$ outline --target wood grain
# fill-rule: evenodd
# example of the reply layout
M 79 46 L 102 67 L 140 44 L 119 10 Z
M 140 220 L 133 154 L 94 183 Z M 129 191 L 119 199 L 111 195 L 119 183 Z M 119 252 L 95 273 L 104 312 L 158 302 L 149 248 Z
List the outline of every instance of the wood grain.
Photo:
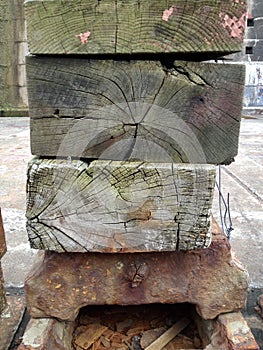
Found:
M 246 1 L 226 0 L 222 1 L 216 0 L 148 0 L 128 0 L 124 1 L 118 0 L 89 1 L 83 0 L 28 0 L 26 3 L 28 40 L 31 53 L 36 54 L 79 54 L 152 53 L 169 52 L 190 53 L 207 52 L 215 55 L 241 51 L 245 25 L 246 9 Z
M 191 321 L 186 316 L 179 321 L 177 322 L 165 332 L 158 338 L 155 341 L 145 348 L 145 350 L 160 350 L 164 348 L 171 340 L 185 328 L 189 325 Z
M 78 160 L 69 161 L 65 160 L 45 160 L 33 159 L 29 166 L 27 189 L 27 228 L 32 248 L 52 250 L 59 252 L 128 252 L 167 251 L 184 250 L 207 247 L 210 243 L 210 212 L 213 196 L 215 176 L 215 165 L 169 164 L 155 164 L 140 162 L 96 161 L 89 164 Z
M 25 75 L 24 70 L 24 66 L 22 62 L 23 58 L 23 45 L 25 45 L 25 33 L 24 35 L 25 28 L 24 21 L 23 0 L 0 0 L 0 92 L 0 113 L 3 115 L 8 115 L 12 110 L 17 111 L 22 107 L 25 107 L 26 99 L 23 87 L 25 90 L 24 83 Z
M 177 162 L 227 164 L 231 162 L 237 153 L 245 69 L 243 65 L 206 63 L 175 61 L 126 61 L 81 59 L 75 58 L 27 57 L 27 73 L 29 104 L 31 120 L 31 149 L 33 154 L 40 156 L 54 156 L 119 160 L 139 159 L 154 162 Z

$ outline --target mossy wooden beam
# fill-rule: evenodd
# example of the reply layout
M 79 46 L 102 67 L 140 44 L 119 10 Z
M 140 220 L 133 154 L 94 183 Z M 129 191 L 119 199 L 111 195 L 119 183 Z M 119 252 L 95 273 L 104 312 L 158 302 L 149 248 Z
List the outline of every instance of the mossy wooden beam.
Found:
M 147 0 L 103 0 L 99 1 L 89 0 L 27 0 L 25 4 L 27 15 L 27 28 L 29 47 L 32 54 L 73 54 L 158 53 L 168 52 L 179 53 L 196 53 L 204 52 L 218 54 L 232 53 L 241 50 L 246 18 L 246 0 L 240 0 Z
M 227 164 L 231 162 L 237 153 L 245 70 L 243 65 L 172 61 L 134 61 L 92 60 L 77 58 L 27 57 L 27 75 L 29 102 L 31 121 L 31 149 L 33 154 L 40 156 L 53 156 L 121 160 L 139 159 L 155 162 L 177 162 Z
M 78 160 L 45 160 L 33 159 L 29 166 L 27 189 L 27 228 L 32 248 L 51 250 L 59 252 L 128 252 L 167 251 L 184 250 L 207 247 L 210 243 L 210 212 L 213 196 L 215 177 L 215 166 L 211 165 L 176 164 L 165 164 L 137 162 L 97 161 L 88 164 Z

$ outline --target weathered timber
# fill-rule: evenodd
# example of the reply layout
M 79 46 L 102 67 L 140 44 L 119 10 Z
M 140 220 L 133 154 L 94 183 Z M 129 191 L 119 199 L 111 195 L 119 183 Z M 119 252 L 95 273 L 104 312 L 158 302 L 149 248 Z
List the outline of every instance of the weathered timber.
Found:
M 187 62 L 132 61 L 94 60 L 71 58 L 27 57 L 27 73 L 31 126 L 31 148 L 33 154 L 41 156 L 65 156 L 119 160 L 139 159 L 155 162 L 176 162 L 229 164 L 237 153 L 245 69 L 242 65 Z
M 44 258 L 37 262 L 26 279 L 25 286 L 28 309 L 32 317 L 53 317 L 64 320 L 75 320 L 81 307 L 88 305 L 135 305 L 157 303 L 166 303 L 171 304 L 187 302 L 194 304 L 199 315 L 205 319 L 213 319 L 219 314 L 243 309 L 246 302 L 248 282 L 247 273 L 232 255 L 230 245 L 227 239 L 214 222 L 213 227 L 213 239 L 209 248 L 183 252 L 139 253 L 130 254 L 68 253 L 44 252 Z
M 163 348 L 178 334 L 187 326 L 189 325 L 191 321 L 187 318 L 185 317 L 176 323 L 171 327 L 151 344 L 144 349 L 147 350 L 158 350 Z
M 26 42 L 24 16 L 23 0 L 0 0 L 0 92 L 0 115 L 18 115 L 26 113 L 27 97 L 25 82 L 25 60 Z
M 210 52 L 218 54 L 235 52 L 241 50 L 246 18 L 246 0 L 226 0 L 222 1 L 214 0 L 203 0 L 199 1 L 193 0 L 146 0 L 142 1 L 136 0 L 121 1 L 117 0 L 90 1 L 82 0 L 46 0 L 42 1 L 34 0 L 27 0 L 26 4 L 28 40 L 31 53 L 38 54 L 80 54 L 87 53 L 91 54 L 128 53 L 191 52 L 189 53 Z
M 79 160 L 45 160 L 33 159 L 29 166 L 27 190 L 27 228 L 32 248 L 52 250 L 59 252 L 84 252 L 88 251 L 107 252 L 166 251 L 183 250 L 208 247 L 211 239 L 210 228 L 210 212 L 213 196 L 215 177 L 215 165 L 176 164 L 108 161 L 95 161 L 88 164 Z

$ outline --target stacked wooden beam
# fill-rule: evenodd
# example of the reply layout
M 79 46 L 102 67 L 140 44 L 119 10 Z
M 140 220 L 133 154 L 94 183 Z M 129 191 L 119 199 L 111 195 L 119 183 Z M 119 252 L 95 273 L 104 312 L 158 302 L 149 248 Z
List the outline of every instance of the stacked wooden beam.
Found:
M 28 116 L 27 105 L 27 96 L 25 74 L 25 56 L 27 48 L 25 29 L 24 8 L 23 6 L 24 2 L 23 0 L 0 0 L 0 81 L 0 87 L 1 91 L 0 98 L 0 116 Z
M 232 258 L 230 246 L 214 224 L 211 231 L 211 209 L 217 164 L 230 164 L 237 152 L 244 80 L 244 66 L 203 62 L 241 49 L 246 15 L 246 5 L 242 0 L 164 1 L 106 0 L 98 1 L 48 0 L 44 1 L 28 0 L 26 4 L 29 47 L 32 55 L 27 58 L 27 77 L 31 126 L 31 150 L 36 157 L 29 164 L 27 190 L 27 226 L 31 247 L 46 251 L 43 258 L 28 277 L 26 283 L 28 308 L 33 317 L 53 317 L 63 320 L 74 320 L 80 308 L 85 305 L 115 304 L 174 303 L 187 301 L 194 304 L 202 318 L 211 319 L 222 313 L 242 309 L 246 300 L 247 274 Z M 219 293 L 219 279 L 225 290 Z

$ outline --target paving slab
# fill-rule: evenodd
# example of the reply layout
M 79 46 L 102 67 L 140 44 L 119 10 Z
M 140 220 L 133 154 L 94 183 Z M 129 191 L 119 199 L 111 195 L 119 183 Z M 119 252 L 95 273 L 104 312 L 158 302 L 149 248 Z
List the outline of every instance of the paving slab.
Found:
M 221 190 L 225 198 L 230 194 L 230 212 L 234 229 L 231 233 L 231 241 L 232 248 L 240 260 L 248 270 L 250 277 L 250 286 L 256 288 L 263 288 L 263 234 L 263 168 L 263 117 L 259 116 L 254 119 L 243 119 L 241 125 L 241 129 L 239 145 L 239 152 L 234 163 L 228 166 L 221 167 L 221 181 L 222 185 Z M 218 193 L 216 190 L 214 200 L 213 213 L 218 222 L 220 222 L 219 208 L 218 203 Z
M 0 119 L 0 204 L 7 247 L 7 251 L 2 261 L 4 277 L 6 287 L 15 287 L 19 288 L 23 287 L 25 277 L 32 263 L 32 260 L 36 252 L 30 248 L 27 237 L 26 228 L 25 210 L 26 204 L 26 187 L 27 163 L 32 157 L 30 150 L 30 141 L 29 118 L 13 118 L 5 117 Z

